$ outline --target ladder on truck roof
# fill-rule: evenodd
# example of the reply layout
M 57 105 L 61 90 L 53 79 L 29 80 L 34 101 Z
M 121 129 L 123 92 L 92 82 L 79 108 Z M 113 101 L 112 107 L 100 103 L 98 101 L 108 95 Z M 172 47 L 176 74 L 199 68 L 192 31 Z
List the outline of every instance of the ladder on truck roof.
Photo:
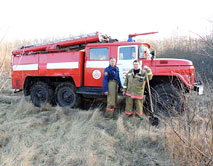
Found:
M 78 36 L 76 36 L 59 40 L 40 44 L 32 45 L 28 46 L 24 46 L 19 49 L 12 51 L 12 54 L 15 55 L 25 55 L 39 53 L 44 53 L 60 51 L 64 51 L 74 49 L 74 48 L 85 47 L 85 44 L 89 43 L 102 42 L 108 42 L 110 37 L 106 35 L 103 35 L 99 32 L 95 32 L 97 33 L 91 33 Z

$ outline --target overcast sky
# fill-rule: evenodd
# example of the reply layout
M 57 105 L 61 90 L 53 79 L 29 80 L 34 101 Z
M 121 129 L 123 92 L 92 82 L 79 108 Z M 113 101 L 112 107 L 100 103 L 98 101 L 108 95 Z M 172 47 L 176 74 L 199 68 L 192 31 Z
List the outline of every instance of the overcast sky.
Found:
M 213 0 L 133 0 L 63 0 L 0 0 L 0 39 L 5 35 L 5 40 L 41 38 L 74 35 L 89 33 L 99 31 L 108 34 L 114 38 L 123 39 L 127 38 L 129 33 L 138 33 L 154 31 L 159 31 L 160 34 L 148 36 L 151 38 L 158 38 L 167 37 L 173 35 L 193 35 L 190 31 L 198 33 L 202 35 L 208 33 L 213 27 L 213 23 L 211 23 L 207 20 L 213 21 Z

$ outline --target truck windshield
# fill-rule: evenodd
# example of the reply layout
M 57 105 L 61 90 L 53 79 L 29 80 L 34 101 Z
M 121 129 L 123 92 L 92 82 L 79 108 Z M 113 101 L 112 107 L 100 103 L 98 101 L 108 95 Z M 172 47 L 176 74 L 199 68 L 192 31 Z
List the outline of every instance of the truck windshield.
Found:
M 139 49 L 139 57 L 140 59 L 145 58 L 144 55 L 144 46 L 140 46 Z
M 118 58 L 121 60 L 127 60 L 136 59 L 136 47 L 134 46 L 130 46 L 126 47 L 120 47 L 119 52 L 120 57 Z

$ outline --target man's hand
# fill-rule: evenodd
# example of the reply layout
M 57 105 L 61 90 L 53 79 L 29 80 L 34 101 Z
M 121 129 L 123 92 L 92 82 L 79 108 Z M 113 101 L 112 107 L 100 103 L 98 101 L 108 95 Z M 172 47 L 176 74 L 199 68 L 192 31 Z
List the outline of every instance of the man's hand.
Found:
M 144 69 L 148 69 L 148 66 L 144 66 Z
M 124 95 L 127 93 L 123 92 L 123 96 Z
M 104 92 L 105 95 L 108 95 L 108 92 Z

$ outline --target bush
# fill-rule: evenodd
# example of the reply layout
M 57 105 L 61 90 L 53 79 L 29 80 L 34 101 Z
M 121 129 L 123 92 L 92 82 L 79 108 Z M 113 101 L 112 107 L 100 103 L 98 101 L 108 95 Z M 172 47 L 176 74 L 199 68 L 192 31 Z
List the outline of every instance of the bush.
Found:
M 186 105 L 185 112 L 181 116 L 171 119 L 165 123 L 167 128 L 165 133 L 167 140 L 167 148 L 170 155 L 174 162 L 178 162 L 175 164 L 182 165 L 196 166 L 203 165 L 212 165 L 213 163 L 213 131 L 213 99 L 211 90 L 204 96 L 198 96 L 192 93 L 186 96 Z

